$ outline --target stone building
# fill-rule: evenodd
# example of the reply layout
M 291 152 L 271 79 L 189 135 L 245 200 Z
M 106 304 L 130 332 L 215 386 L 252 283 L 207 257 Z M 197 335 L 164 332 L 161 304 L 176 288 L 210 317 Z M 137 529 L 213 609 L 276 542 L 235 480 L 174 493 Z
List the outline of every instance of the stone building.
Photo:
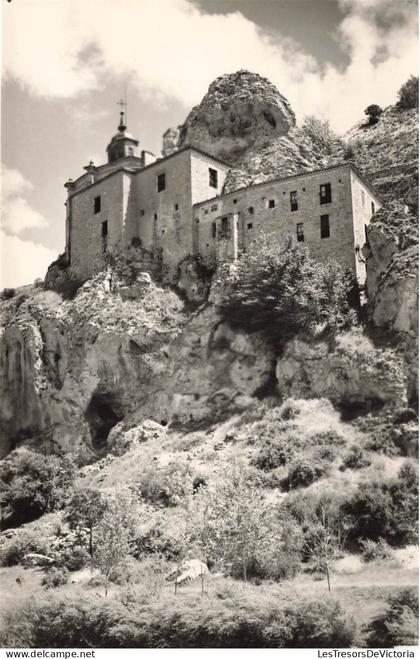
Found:
M 148 151 L 138 151 L 138 141 L 128 132 L 121 112 L 120 126 L 107 147 L 108 162 L 100 167 L 89 162 L 82 176 L 65 184 L 68 191 L 66 222 L 66 251 L 73 273 L 78 277 L 86 279 L 103 265 L 104 254 L 121 250 L 131 245 L 140 246 L 162 261 L 170 275 L 175 276 L 178 264 L 186 257 L 196 255 L 206 257 L 235 259 L 241 250 L 252 249 L 252 243 L 261 231 L 283 244 L 288 239 L 294 243 L 304 242 L 315 256 L 322 260 L 335 259 L 355 274 L 360 285 L 364 285 L 366 274 L 361 250 L 365 240 L 365 230 L 372 215 L 381 205 L 380 199 L 369 183 L 352 164 L 345 164 L 256 184 L 225 194 L 222 187 L 231 165 L 194 147 L 188 146 L 159 159 Z

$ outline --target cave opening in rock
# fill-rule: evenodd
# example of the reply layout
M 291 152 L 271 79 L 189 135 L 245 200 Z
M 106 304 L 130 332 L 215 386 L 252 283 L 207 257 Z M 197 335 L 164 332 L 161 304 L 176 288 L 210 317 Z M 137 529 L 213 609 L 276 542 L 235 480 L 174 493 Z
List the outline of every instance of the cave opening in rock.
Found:
M 111 430 L 123 417 L 120 404 L 117 398 L 114 394 L 106 393 L 94 393 L 85 414 L 86 420 L 89 426 L 93 448 L 100 451 L 106 448 L 108 436 Z

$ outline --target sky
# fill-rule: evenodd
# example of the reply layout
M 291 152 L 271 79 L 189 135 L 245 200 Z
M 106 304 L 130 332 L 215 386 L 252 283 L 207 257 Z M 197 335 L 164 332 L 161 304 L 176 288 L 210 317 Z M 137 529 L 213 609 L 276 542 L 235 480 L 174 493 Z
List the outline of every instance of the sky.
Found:
M 140 141 L 140 147 L 160 155 L 162 133 L 169 127 L 182 124 L 192 106 L 200 102 L 210 83 L 218 76 L 244 68 L 268 77 L 291 103 L 300 124 L 306 114 L 326 119 L 340 135 L 363 117 L 363 109 L 372 102 L 384 106 L 396 102 L 398 88 L 413 74 L 418 76 L 418 8 L 415 0 L 13 0 L 2 3 L 2 159 L 1 268 L 0 288 L 23 285 L 45 275 L 48 264 L 64 249 L 65 199 L 64 183 L 70 178 L 76 179 L 91 159 L 98 165 L 106 161 L 105 149 L 119 122 L 117 101 L 127 92 L 129 129 Z

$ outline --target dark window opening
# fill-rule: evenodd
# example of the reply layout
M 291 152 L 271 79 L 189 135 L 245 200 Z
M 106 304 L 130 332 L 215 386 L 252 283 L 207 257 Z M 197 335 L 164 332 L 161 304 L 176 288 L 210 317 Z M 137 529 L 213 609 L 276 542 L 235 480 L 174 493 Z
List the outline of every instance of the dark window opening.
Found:
M 154 215 L 154 220 L 157 220 L 158 218 L 158 216 L 156 212 Z
M 233 199 L 233 204 L 237 204 L 237 199 Z
M 365 223 L 364 227 L 365 241 L 365 242 L 368 247 L 369 247 L 368 232 L 368 227 Z
M 209 186 L 215 188 L 219 187 L 218 186 L 218 174 L 217 170 L 210 168 L 209 169 Z
M 145 215 L 145 212 L 143 208 L 140 212 L 140 215 L 143 216 Z
M 216 236 L 216 224 L 214 221 L 212 224 L 212 238 L 215 238 Z
M 179 210 L 179 205 L 177 202 L 174 207 L 176 212 L 177 211 Z
M 372 216 L 375 212 L 375 205 L 373 201 L 371 201 L 371 210 Z
M 298 209 L 298 202 L 297 191 L 294 191 L 290 192 L 290 201 L 291 211 L 297 211 Z
M 226 237 L 228 233 L 229 227 L 229 222 L 228 217 L 222 217 L 221 220 L 221 237 Z
M 330 203 L 331 201 L 331 183 L 327 183 L 325 184 L 320 185 L 320 203 L 323 204 Z
M 274 208 L 275 206 L 275 200 L 271 199 L 270 199 L 268 203 L 268 207 L 270 208 Z
M 248 223 L 247 225 L 247 229 L 249 230 L 253 228 L 253 224 L 252 223 Z
M 208 209 L 205 209 L 204 211 L 204 215 L 207 215 L 208 213 Z
M 252 215 L 253 213 L 254 215 L 254 209 L 252 206 L 248 208 L 248 213 Z
M 165 234 L 165 229 L 162 229 L 161 233 L 162 231 L 162 235 Z
M 298 242 L 304 242 L 304 227 L 303 223 L 298 223 L 296 227 L 297 239 Z
M 107 251 L 107 247 L 108 227 L 108 222 L 104 221 L 101 225 L 102 248 L 102 251 L 105 252 Z
M 94 212 L 95 214 L 100 212 L 101 210 L 101 198 L 102 197 L 98 196 L 94 198 Z
M 197 217 L 196 220 L 195 220 L 198 225 L 200 220 L 198 218 Z
M 157 192 L 161 192 L 161 191 L 165 190 L 166 186 L 166 177 L 165 173 L 162 173 L 157 176 Z
M 213 204 L 215 205 L 212 205 L 210 210 L 213 212 L 217 210 L 218 207 L 217 204 Z
M 322 215 L 320 218 L 320 225 L 321 239 L 330 237 L 330 232 L 329 215 Z

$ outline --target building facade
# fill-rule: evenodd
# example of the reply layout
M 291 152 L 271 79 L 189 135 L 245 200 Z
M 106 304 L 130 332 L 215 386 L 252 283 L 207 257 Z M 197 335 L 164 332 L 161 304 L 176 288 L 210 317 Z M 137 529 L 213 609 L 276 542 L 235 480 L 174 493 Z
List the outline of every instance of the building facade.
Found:
M 360 286 L 364 285 L 366 274 L 361 250 L 365 240 L 366 227 L 381 201 L 369 183 L 352 164 L 345 164 L 254 185 L 223 195 L 223 188 L 229 165 L 193 147 L 184 148 L 165 158 L 158 158 L 146 151 L 138 152 L 138 142 L 126 129 L 122 112 L 120 126 L 107 148 L 108 162 L 98 168 L 91 162 L 85 169 L 85 173 L 75 181 L 69 180 L 66 184 L 68 192 L 66 222 L 66 251 L 72 270 L 77 277 L 88 278 L 103 265 L 104 255 L 135 245 L 141 246 L 163 262 L 167 271 L 175 276 L 178 264 L 187 256 L 197 255 L 219 259 L 235 259 L 241 250 L 252 249 L 253 242 L 262 233 L 283 244 L 286 240 L 307 245 L 315 257 L 321 260 L 334 259 L 353 272 Z

